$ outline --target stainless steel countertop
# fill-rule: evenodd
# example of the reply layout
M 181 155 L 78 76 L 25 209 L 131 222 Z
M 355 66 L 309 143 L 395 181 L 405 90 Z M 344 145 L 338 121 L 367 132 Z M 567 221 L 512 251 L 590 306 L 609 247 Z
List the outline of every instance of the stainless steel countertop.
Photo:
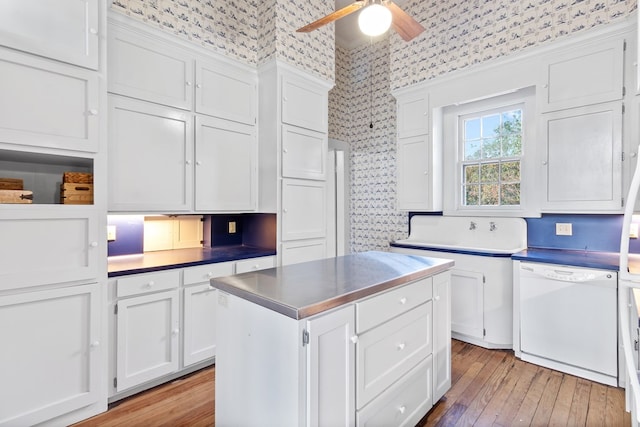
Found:
M 223 291 L 250 301 L 295 319 L 302 319 L 393 287 L 442 272 L 453 266 L 454 262 L 450 259 L 432 258 L 386 252 L 372 251 L 290 265 L 219 278 L 211 279 L 211 285 Z

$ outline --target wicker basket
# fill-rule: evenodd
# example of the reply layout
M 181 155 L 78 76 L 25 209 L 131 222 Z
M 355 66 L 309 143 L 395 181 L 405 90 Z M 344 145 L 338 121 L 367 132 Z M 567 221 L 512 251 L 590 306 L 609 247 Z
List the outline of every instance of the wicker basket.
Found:
M 1 178 L 0 176 L 0 190 L 23 190 L 23 180 L 21 179 L 9 178 Z
M 93 184 L 93 173 L 73 172 L 63 172 L 63 183 L 74 183 L 89 184 Z

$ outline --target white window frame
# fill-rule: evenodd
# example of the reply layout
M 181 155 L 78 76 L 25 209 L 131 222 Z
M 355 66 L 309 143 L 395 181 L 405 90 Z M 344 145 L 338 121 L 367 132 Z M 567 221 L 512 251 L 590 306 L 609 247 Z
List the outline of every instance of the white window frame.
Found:
M 535 209 L 536 192 L 534 170 L 536 155 L 536 144 L 537 112 L 535 106 L 535 90 L 532 86 L 503 94 L 497 94 L 480 99 L 463 102 L 448 106 L 443 109 L 444 175 L 444 190 L 443 210 L 446 215 L 498 216 L 517 217 L 540 216 L 539 211 Z M 520 205 L 492 206 L 463 206 L 462 187 L 462 178 L 463 150 L 460 134 L 462 127 L 460 121 L 462 117 L 476 114 L 480 115 L 489 111 L 503 109 L 508 109 L 515 106 L 522 109 L 522 142 L 520 188 Z

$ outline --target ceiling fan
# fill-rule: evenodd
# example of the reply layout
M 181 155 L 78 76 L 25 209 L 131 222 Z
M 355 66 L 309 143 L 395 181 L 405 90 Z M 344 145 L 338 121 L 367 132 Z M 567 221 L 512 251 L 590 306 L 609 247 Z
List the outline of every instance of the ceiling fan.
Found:
M 409 41 L 424 31 L 424 27 L 413 18 L 405 12 L 391 0 L 356 0 L 351 4 L 332 13 L 297 30 L 297 32 L 309 32 L 346 16 L 361 9 L 359 20 L 360 29 L 366 34 L 372 36 L 376 36 L 386 32 L 390 25 L 405 41 Z

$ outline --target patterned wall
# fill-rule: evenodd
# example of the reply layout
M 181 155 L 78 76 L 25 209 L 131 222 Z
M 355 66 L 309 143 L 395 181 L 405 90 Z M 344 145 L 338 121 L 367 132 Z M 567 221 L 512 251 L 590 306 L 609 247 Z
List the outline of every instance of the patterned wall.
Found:
M 351 64 L 350 51 L 336 44 L 335 53 L 335 86 L 329 91 L 328 126 L 329 137 L 335 139 L 342 141 L 347 142 L 351 139 L 349 134 L 351 121 L 351 100 L 349 91 L 351 83 Z
M 395 34 L 391 39 L 391 73 L 392 89 L 403 87 L 473 65 L 556 40 L 561 37 L 626 17 L 636 9 L 636 0 L 427 0 L 409 0 L 402 7 L 425 27 L 426 31 L 410 42 L 405 42 Z
M 328 80 L 334 80 L 334 37 L 333 24 L 308 34 L 296 33 L 296 29 L 333 11 L 333 3 L 319 0 L 117 0 L 113 0 L 111 9 L 204 47 L 249 64 L 258 65 L 274 57 Z

